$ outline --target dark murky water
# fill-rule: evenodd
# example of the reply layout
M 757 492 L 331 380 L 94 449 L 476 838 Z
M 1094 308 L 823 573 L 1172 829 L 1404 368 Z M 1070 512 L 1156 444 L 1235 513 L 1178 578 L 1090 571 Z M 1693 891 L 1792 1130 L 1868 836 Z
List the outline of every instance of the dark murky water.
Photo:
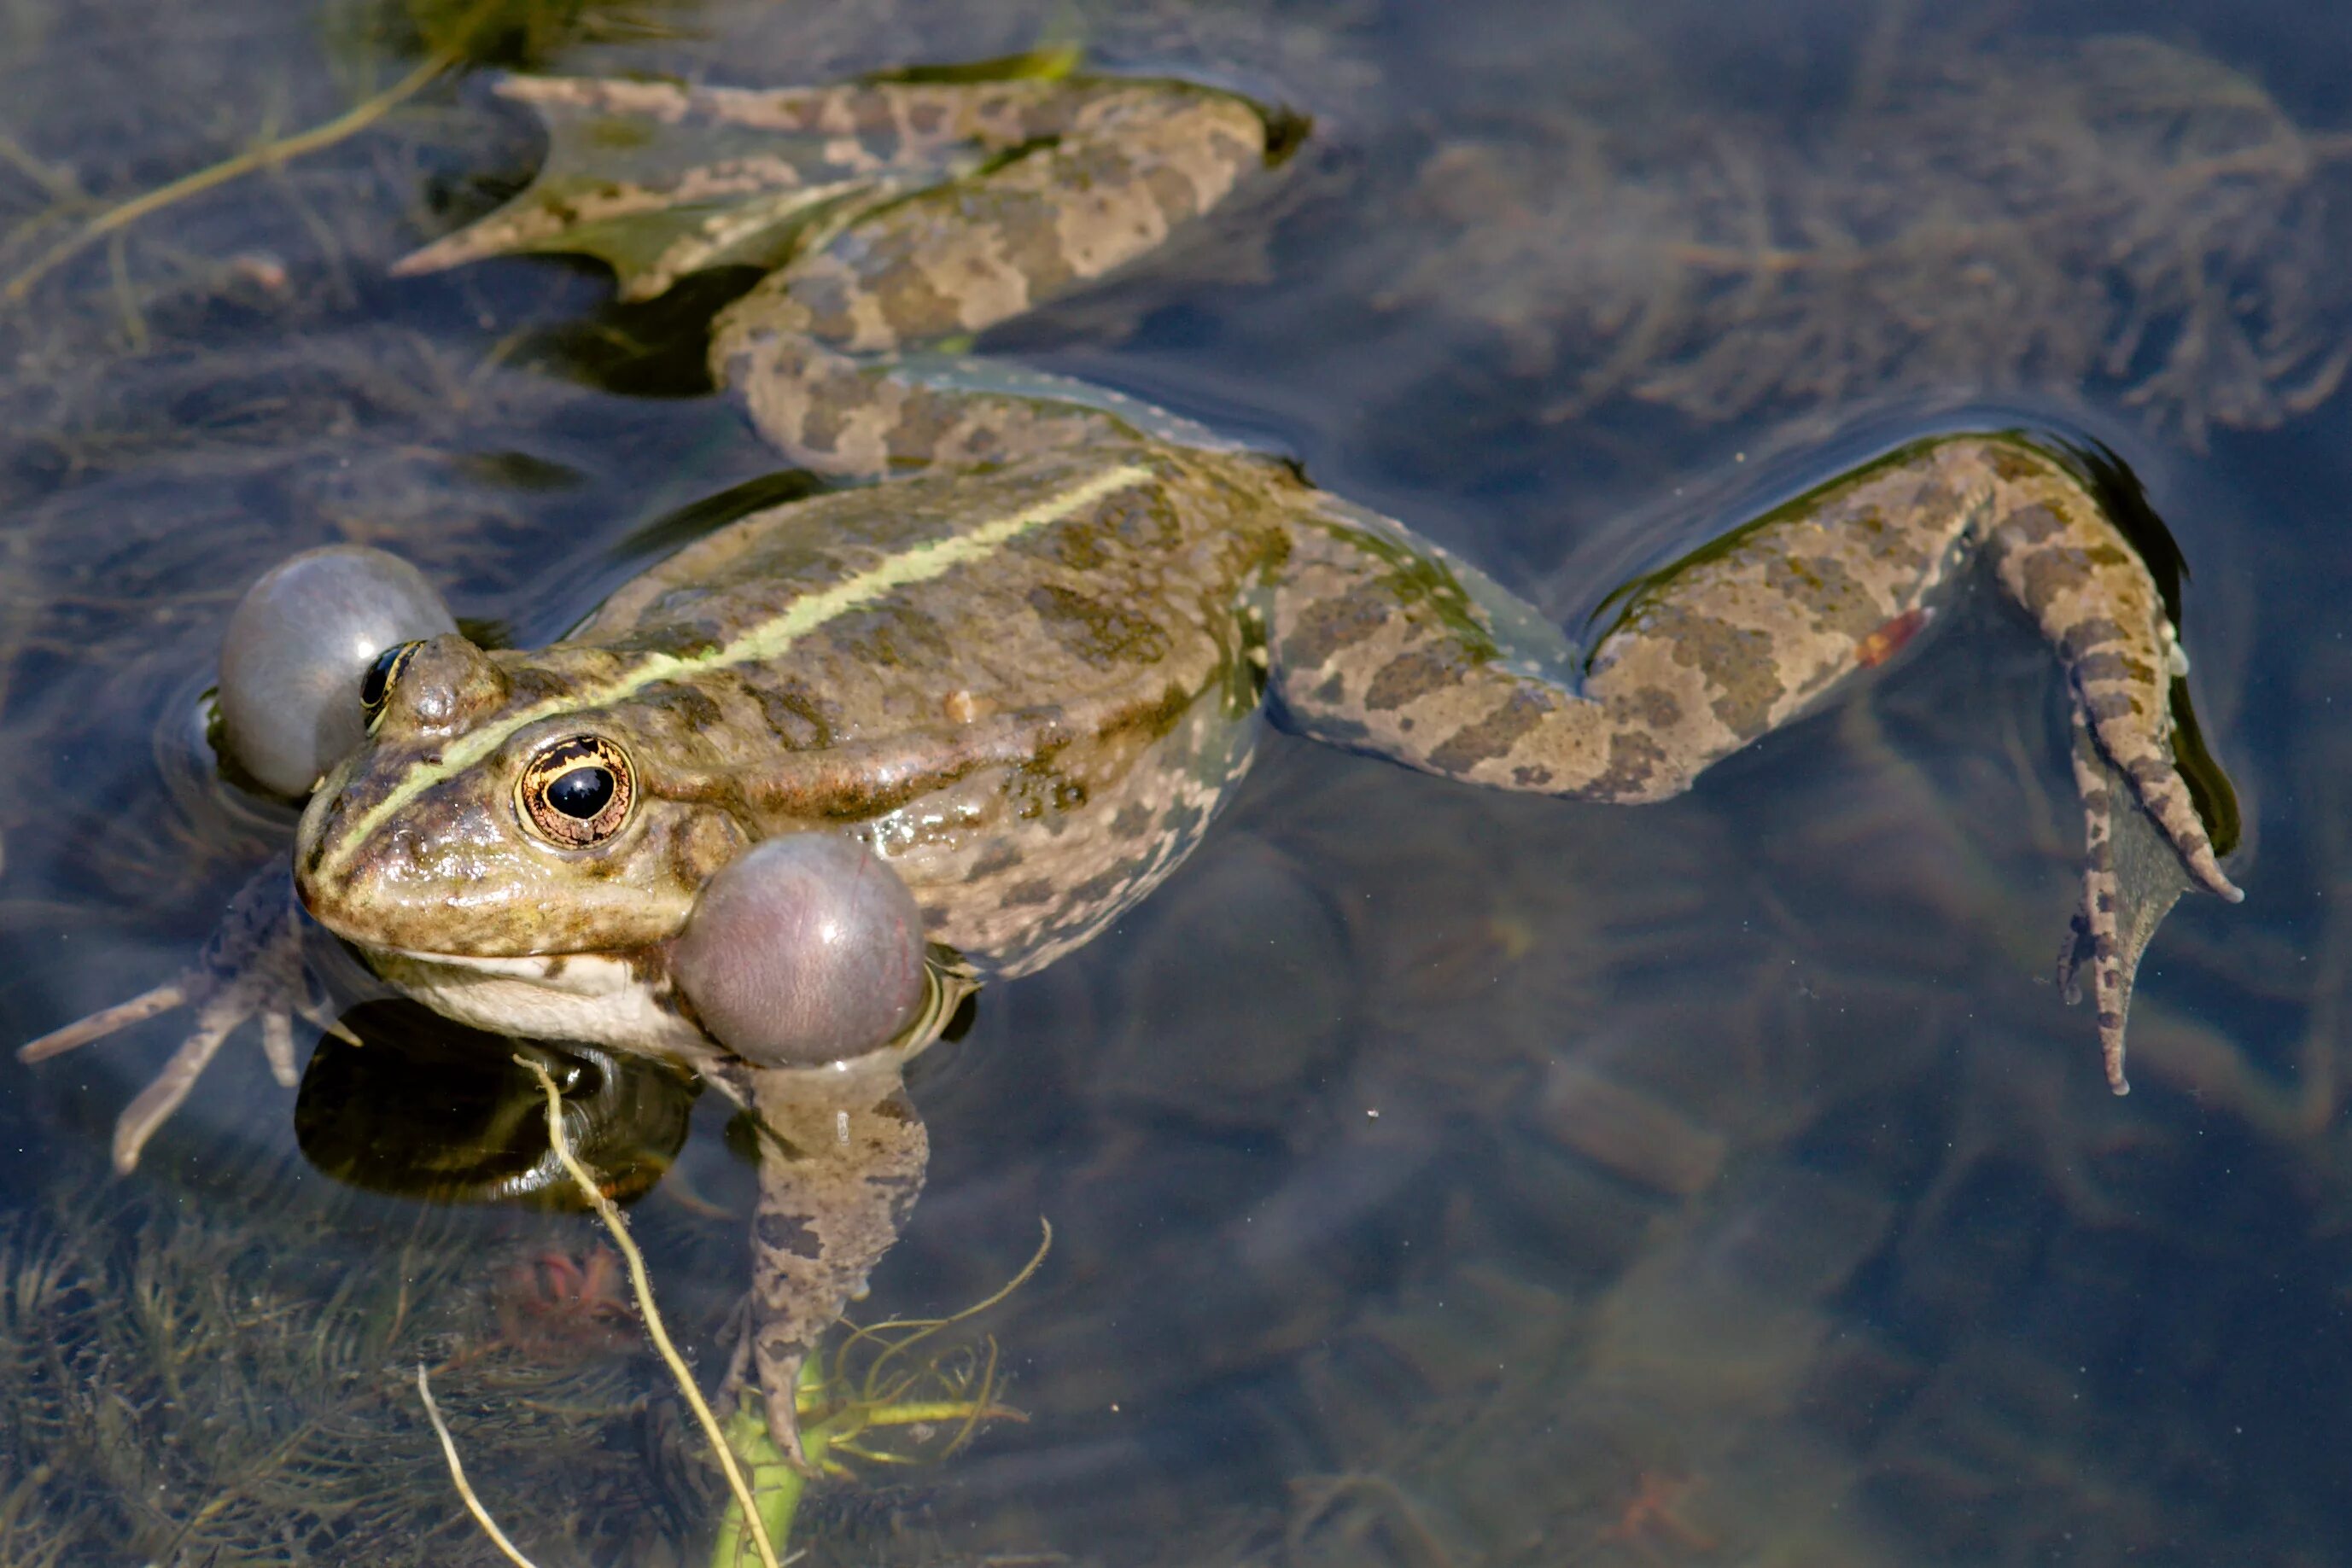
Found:
M 2000 605 L 1978 602 L 1871 689 L 1719 768 L 1687 799 L 1634 813 L 1490 797 L 1277 738 L 1209 845 L 1121 929 L 1045 974 L 996 990 L 916 1082 L 935 1148 L 929 1190 L 860 1317 L 938 1315 L 988 1295 L 1055 1226 L 1044 1270 L 985 1319 L 1023 1411 L 945 1463 L 826 1490 L 800 1537 L 820 1563 L 2327 1564 L 2349 1559 L 2347 1030 L 2347 553 L 2346 248 L 2352 14 L 2301 5 L 1871 6 L 1299 5 L 1278 12 L 882 3 L 860 7 L 548 5 L 498 33 L 506 63 L 785 83 L 1081 38 L 1105 65 L 1226 80 L 1315 115 L 1319 131 L 1275 190 L 1178 253 L 998 342 L 1300 455 L 1325 486 L 1406 518 L 1571 618 L 1613 583 L 1851 457 L 1955 419 L 2030 419 L 2103 438 L 2137 471 L 2185 551 L 2199 711 L 2245 803 L 2244 906 L 2192 899 L 2161 936 L 2137 1002 L 2132 1098 L 2105 1094 L 2088 1020 L 2047 984 L 2077 853 L 2058 686 L 2043 653 Z M 173 204 L 68 258 L 0 308 L 0 1035 L 22 1040 L 170 976 L 288 822 L 212 780 L 193 716 L 236 593 L 280 556 L 331 538 L 385 543 L 425 566 L 463 614 L 545 638 L 628 571 L 636 531 L 774 463 L 677 365 L 676 320 L 612 310 L 593 270 L 530 261 L 394 283 L 384 267 L 528 176 L 532 132 L 453 77 L 325 151 Z M 51 1064 L 0 1069 L 0 1563 L 493 1562 L 457 1507 L 406 1380 L 428 1361 L 485 1500 L 541 1563 L 705 1562 L 717 1491 L 656 1364 L 597 1303 L 593 1221 L 520 1208 L 447 1209 L 342 1186 L 303 1158 L 293 1101 L 237 1041 L 130 1181 L 106 1173 L 108 1125 L 177 1036 L 165 1023 Z M 0 289 L 104 206 L 342 111 L 410 71 L 456 15 L 368 6 L 0 0 Z M 705 1103 L 667 1177 L 635 1207 L 672 1322 L 710 1373 L 740 1275 L 751 1179 Z M 438 1071 L 461 1105 L 479 1074 L 425 1050 L 364 1096 Z

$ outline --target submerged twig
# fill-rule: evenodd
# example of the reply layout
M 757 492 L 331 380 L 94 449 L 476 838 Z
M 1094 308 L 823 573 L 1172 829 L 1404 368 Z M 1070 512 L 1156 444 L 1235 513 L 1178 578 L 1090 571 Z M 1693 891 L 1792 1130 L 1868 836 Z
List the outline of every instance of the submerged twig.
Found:
M 467 1478 L 452 1434 L 440 1413 L 429 1385 L 426 1368 L 421 1362 L 416 1368 L 417 1387 L 425 1413 L 440 1442 L 454 1483 L 467 1509 L 490 1540 L 509 1560 L 522 1568 L 535 1568 L 535 1564 L 507 1537 L 475 1493 Z
M 536 1076 L 546 1097 L 550 1141 L 557 1157 L 611 1234 L 626 1264 L 640 1313 L 649 1335 L 707 1437 L 740 1509 L 750 1521 L 752 1541 L 764 1568 L 781 1568 L 776 1552 L 756 1513 L 751 1490 L 719 1424 L 671 1339 L 657 1310 L 645 1261 L 617 1206 L 573 1153 L 563 1118 L 561 1092 L 546 1068 L 535 1060 L 518 1055 L 514 1060 Z
M 336 144 L 368 128 L 461 61 L 475 22 L 488 10 L 492 0 L 485 0 L 449 44 L 443 46 L 396 82 L 331 120 L 310 129 L 265 142 L 113 206 L 53 246 L 0 288 L 0 303 L 18 304 L 43 277 L 97 241 L 112 235 L 158 211 L 262 169 L 281 164 Z

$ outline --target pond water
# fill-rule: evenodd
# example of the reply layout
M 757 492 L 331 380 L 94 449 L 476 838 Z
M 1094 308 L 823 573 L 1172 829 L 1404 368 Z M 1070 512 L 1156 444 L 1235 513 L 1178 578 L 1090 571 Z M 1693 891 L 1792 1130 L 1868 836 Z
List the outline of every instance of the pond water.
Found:
M 0 1040 L 25 1040 L 173 977 L 292 818 L 216 777 L 200 716 L 227 613 L 252 578 L 299 548 L 359 539 L 416 560 L 467 622 L 523 646 L 554 636 L 723 492 L 778 465 L 695 373 L 693 305 L 620 309 L 598 268 L 542 258 L 394 280 L 389 263 L 520 187 L 541 143 L 488 89 L 488 66 L 782 84 L 1078 42 L 1100 68 L 1225 83 L 1314 118 L 1281 176 L 1109 287 L 993 333 L 982 348 L 1119 388 L 1299 459 L 1323 486 L 1408 520 L 1574 624 L 1614 585 L 1858 458 L 1926 430 L 2023 423 L 2105 443 L 2136 474 L 2180 548 L 2199 718 L 2243 807 L 2242 906 L 2187 900 L 2142 972 L 2128 1100 L 2105 1092 L 2090 1019 L 2049 983 L 2080 853 L 2059 677 L 2020 617 L 1980 594 L 1878 680 L 1638 812 L 1496 796 L 1277 737 L 1203 848 L 1116 930 L 1041 974 L 992 989 L 912 1080 L 934 1149 L 927 1191 L 856 1319 L 936 1319 L 991 1296 L 1054 1230 L 1036 1274 L 909 1361 L 969 1387 L 992 1355 L 1006 1417 L 946 1458 L 821 1485 L 794 1531 L 811 1563 L 2319 1564 L 2352 1560 L 2345 1448 L 2352 1397 L 2347 878 L 2347 456 L 2352 12 L 2287 3 L 1500 5 L 692 4 L 0 0 Z M 377 1002 L 352 1017 L 376 1055 L 323 1047 L 297 1100 L 236 1040 L 129 1178 L 108 1168 L 111 1121 L 178 1040 L 174 1019 L 0 1075 L 0 1563 L 489 1563 L 413 1395 L 425 1363 L 483 1500 L 539 1564 L 705 1563 L 723 1492 L 585 1214 L 415 1198 L 461 1152 L 528 1145 L 530 1104 L 483 1061 L 509 1048 Z M 718 1098 L 614 1069 L 649 1190 L 632 1207 L 671 1327 L 712 1385 L 743 1274 L 752 1180 Z M 360 107 L 348 132 L 88 235 L 114 204 Z

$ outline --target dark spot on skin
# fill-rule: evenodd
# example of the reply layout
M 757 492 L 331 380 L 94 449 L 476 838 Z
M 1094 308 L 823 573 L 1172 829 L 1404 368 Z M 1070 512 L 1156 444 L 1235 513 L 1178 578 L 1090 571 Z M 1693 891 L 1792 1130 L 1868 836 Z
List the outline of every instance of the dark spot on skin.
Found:
M 946 907 L 939 905 L 926 905 L 921 908 L 922 924 L 926 931 L 936 931 L 943 928 L 950 922 L 950 913 Z
M 1343 672 L 1335 671 L 1324 684 L 1310 694 L 1308 700 L 1312 704 L 1327 707 L 1337 707 L 1344 703 L 1346 696 L 1346 678 Z
M 2041 618 L 2061 594 L 2078 592 L 2091 582 L 2092 573 L 2082 549 L 2053 546 L 2025 558 L 2021 571 L 2021 595 L 2028 609 Z
M 2137 705 L 2128 694 L 2108 691 L 2084 694 L 2082 698 L 2084 712 L 2095 721 L 2113 719 L 2126 716 L 2137 711 Z
M 1280 652 L 1286 666 L 1302 673 L 1318 670 L 1336 653 L 1377 633 L 1396 610 L 1394 600 L 1368 585 L 1360 585 L 1344 594 L 1309 605 L 1284 642 Z
M 1659 792 L 1655 783 L 1667 762 L 1666 752 L 1647 734 L 1621 731 L 1612 736 L 1608 768 L 1580 794 L 1597 800 L 1644 798 Z
M 1877 599 L 1833 557 L 1802 557 L 1778 555 L 1767 560 L 1762 578 L 1769 587 L 1806 613 L 1816 630 L 1835 632 L 1858 640 L 1867 635 L 1885 617 Z
M 1515 690 L 1507 700 L 1484 717 L 1458 730 L 1428 755 L 1427 765 L 1439 772 L 1465 773 L 1480 763 L 1507 754 L 1520 738 L 1538 726 L 1553 711 L 1554 702 L 1536 689 L 1524 687 Z
M 831 720 L 812 692 L 799 681 L 790 681 L 780 686 L 772 686 L 762 680 L 746 683 L 759 705 L 768 729 L 790 750 L 818 749 L 832 747 L 835 737 Z
M 2124 682 L 2151 682 L 2157 673 L 2137 658 L 2124 658 L 2123 654 L 2105 650 L 2105 653 L 2089 653 L 2074 662 L 2074 679 L 2084 679 L 2088 682 L 2108 682 L 2112 679 L 2120 679 Z
M 810 271 L 795 275 L 785 297 L 802 308 L 809 335 L 821 340 L 837 340 L 846 337 L 855 329 L 852 307 L 855 297 L 850 279 L 832 271 Z
M 2061 657 L 2069 660 L 2080 659 L 2108 643 L 2123 641 L 2124 634 L 2121 626 L 2111 619 L 2090 618 L 2068 627 L 2059 637 L 2058 645 Z
M 1194 837 L 1205 821 L 1205 815 L 1201 807 L 1189 803 L 1180 803 L 1170 808 L 1161 820 L 1162 830 L 1173 842 L 1185 843 Z
M 719 705 L 696 686 L 662 681 L 646 688 L 635 698 L 637 703 L 656 710 L 673 714 L 691 731 L 699 732 L 717 728 L 723 722 L 723 714 Z
M 2047 476 L 2048 469 L 2043 462 L 2019 449 L 2003 445 L 1993 445 L 1987 450 L 1986 457 L 1988 465 L 1998 477 L 2010 481 Z
M 1017 846 L 1009 840 L 999 840 L 990 843 L 974 861 L 964 880 L 969 883 L 995 875 L 1020 864 L 1023 857 Z
M 1772 638 L 1763 632 L 1745 629 L 1672 605 L 1656 605 L 1649 634 L 1669 642 L 1675 664 L 1699 670 L 1717 694 L 1709 706 L 1721 722 L 1742 742 L 1759 737 L 1769 726 L 1773 706 L 1787 691 L 1776 673 Z
M 2116 905 L 2114 894 L 2107 893 L 2101 893 L 2095 901 L 2096 910 L 2101 914 L 2113 914 Z
M 2016 540 L 2030 544 L 2040 544 L 2063 531 L 2064 521 L 2046 505 L 2036 504 L 2020 507 L 2010 513 L 1998 527 L 1997 531 Z
M 1394 711 L 1430 693 L 1457 685 L 1462 672 L 1462 664 L 1450 647 L 1442 644 L 1419 646 L 1404 653 L 1380 668 L 1364 694 L 1363 706 L 1371 712 Z
M 1623 699 L 1622 710 L 1645 729 L 1663 732 L 1681 724 L 1683 716 L 1679 703 L 1670 692 L 1657 686 L 1644 686 Z
M 1152 664 L 1163 659 L 1170 651 L 1171 639 L 1166 630 L 1150 618 L 1057 585 L 1043 584 L 1030 589 L 1026 601 L 1048 633 L 1068 653 L 1094 668 L 1108 669 L 1124 664 Z
M 1070 890 L 1072 901 L 1079 905 L 1106 904 L 1129 885 L 1148 868 L 1149 861 L 1129 859 L 1079 883 Z
M 1152 812 L 1140 802 L 1129 801 L 1116 813 L 1110 823 L 1111 831 L 1118 839 L 1130 840 L 1147 835 L 1152 828 Z
M 1516 768 L 1513 774 L 1514 787 L 1524 789 L 1538 789 L 1549 784 L 1553 778 L 1552 770 L 1539 766 Z
M 772 1254 L 783 1254 L 814 1261 L 822 1256 L 822 1240 L 810 1223 L 803 1218 L 774 1212 L 760 1214 L 755 1223 L 755 1233 L 760 1248 Z
M 909 605 L 887 603 L 839 615 L 825 630 L 843 653 L 862 664 L 883 668 L 935 668 L 950 664 L 955 655 L 951 640 L 934 617 Z
M 1000 907 L 1008 908 L 1044 906 L 1055 901 L 1056 894 L 1053 881 L 1045 878 L 1035 878 L 1017 883 L 1005 892 L 1000 901 Z
M 2104 1030 L 2112 1030 L 2122 1027 L 2123 1021 L 2122 1015 L 2112 1011 L 2103 1010 L 2097 1014 L 2097 1026 Z

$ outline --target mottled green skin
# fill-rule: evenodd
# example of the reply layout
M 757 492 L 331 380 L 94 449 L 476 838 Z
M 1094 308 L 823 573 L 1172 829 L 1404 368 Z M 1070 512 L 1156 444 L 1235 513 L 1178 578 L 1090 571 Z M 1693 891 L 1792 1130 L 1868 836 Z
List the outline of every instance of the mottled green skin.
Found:
M 757 1103 L 769 1135 L 756 1234 L 753 1359 L 782 1433 L 797 1361 L 887 1247 L 920 1183 L 924 1143 L 889 1071 L 828 1085 L 733 1064 L 667 979 L 666 955 L 707 878 L 763 837 L 815 830 L 870 841 L 914 890 L 930 936 L 982 976 L 1023 973 L 1089 937 L 1177 863 L 1247 763 L 1262 694 L 1297 730 L 1470 783 L 1618 803 L 1660 800 L 1903 644 L 1978 552 L 2059 653 L 2099 765 L 2084 776 L 2093 842 L 2084 915 L 2110 1071 L 2118 1085 L 2129 968 L 2105 848 L 2112 780 L 2126 780 L 2192 880 L 2232 896 L 2173 765 L 2167 697 L 2179 651 L 2143 563 L 2063 465 L 2015 440 L 1966 435 L 1917 444 L 1809 495 L 1635 586 L 1580 668 L 1530 609 L 1399 526 L 1319 494 L 1286 467 L 1083 388 L 976 391 L 963 367 L 908 350 L 990 325 L 1103 275 L 1220 201 L 1265 158 L 1265 121 L 1238 99 L 1179 84 L 1096 81 L 750 93 L 584 81 L 509 84 L 562 125 L 690 128 L 730 153 L 647 185 L 547 188 L 411 260 L 412 271 L 517 248 L 596 247 L 641 294 L 713 259 L 782 264 L 714 325 L 711 368 L 793 463 L 846 479 L 888 479 L 743 518 L 653 569 L 551 648 L 484 653 L 452 635 L 425 645 L 399 677 L 373 738 L 328 778 L 302 819 L 295 862 L 301 899 L 322 924 L 371 951 L 387 977 L 454 1017 L 684 1057 Z M 611 840 L 565 850 L 531 834 L 516 808 L 516 776 L 542 746 L 584 732 L 622 747 L 636 768 L 636 804 Z M 726 190 L 751 207 L 706 210 Z

